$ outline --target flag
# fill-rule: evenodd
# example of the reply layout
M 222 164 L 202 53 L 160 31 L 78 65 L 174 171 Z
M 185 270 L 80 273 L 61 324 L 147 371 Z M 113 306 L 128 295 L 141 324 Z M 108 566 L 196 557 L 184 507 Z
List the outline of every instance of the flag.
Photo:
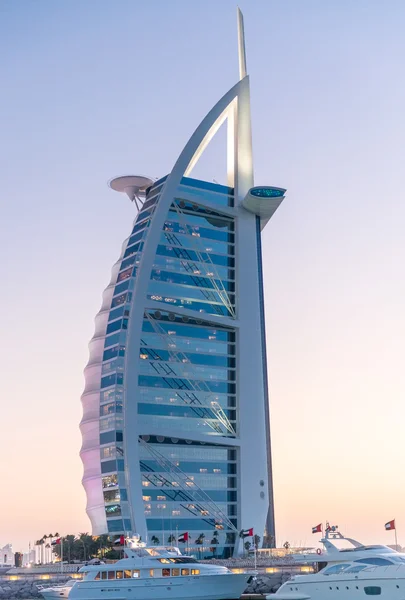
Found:
M 318 524 L 317 526 L 313 527 L 312 528 L 312 534 L 318 533 L 322 533 L 322 524 Z
M 60 545 L 61 543 L 61 538 L 57 538 L 57 539 L 52 541 L 51 544 L 52 546 L 56 545 Z
M 386 523 L 385 524 L 385 530 L 394 530 L 396 529 L 395 524 L 395 519 L 390 521 Z
M 182 534 L 178 537 L 178 542 L 183 543 L 187 542 L 189 539 L 189 534 L 190 533 L 186 532 Z
M 114 544 L 125 545 L 125 537 L 126 536 L 122 535 L 113 542 Z
M 244 538 L 247 537 L 253 537 L 253 528 L 251 528 L 247 530 L 242 530 L 240 533 L 240 537 Z

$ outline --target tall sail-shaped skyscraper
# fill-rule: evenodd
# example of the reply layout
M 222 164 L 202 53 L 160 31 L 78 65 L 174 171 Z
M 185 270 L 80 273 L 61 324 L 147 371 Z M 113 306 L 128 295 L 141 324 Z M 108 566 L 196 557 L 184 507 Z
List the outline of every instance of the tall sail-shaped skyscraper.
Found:
M 135 533 L 161 544 L 175 541 L 177 536 L 188 531 L 190 547 L 205 548 L 204 554 L 231 555 L 239 543 L 239 530 L 253 527 L 258 535 L 274 536 L 274 521 L 262 271 L 261 232 L 283 199 L 285 189 L 268 186 L 254 187 L 251 136 L 249 78 L 247 74 L 242 15 L 238 11 L 238 31 L 240 80 L 222 97 L 201 122 L 182 151 L 170 174 L 156 181 L 140 176 L 119 177 L 109 183 L 113 189 L 126 192 L 139 211 L 116 264 L 96 320 L 96 331 L 90 343 L 90 358 L 86 369 L 81 428 L 83 440 L 81 455 L 84 467 L 83 483 L 87 496 L 87 510 L 94 534 Z M 225 186 L 191 178 L 189 173 L 220 126 L 226 122 L 228 135 L 227 159 L 228 181 Z

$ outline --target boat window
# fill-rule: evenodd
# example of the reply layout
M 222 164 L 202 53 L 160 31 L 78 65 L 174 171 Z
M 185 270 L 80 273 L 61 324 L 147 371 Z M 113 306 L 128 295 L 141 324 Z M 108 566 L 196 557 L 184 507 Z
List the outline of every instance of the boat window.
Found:
M 166 568 L 162 569 L 162 576 L 170 576 L 170 569 Z
M 370 558 L 360 559 L 359 559 L 354 562 L 361 563 L 370 565 L 385 566 L 391 565 L 393 564 L 391 560 L 386 559 L 378 557 L 368 557 Z
M 123 579 L 123 571 L 116 571 L 116 579 Z
M 107 574 L 108 574 L 107 578 L 110 580 L 115 579 L 115 571 L 108 571 Z
M 353 566 L 345 570 L 344 573 L 357 573 L 367 568 L 367 565 L 355 565 L 357 566 Z
M 181 569 L 181 575 L 184 576 L 188 576 L 190 574 L 190 570 L 185 568 Z
M 132 573 L 132 577 L 135 578 L 139 578 L 140 576 L 140 570 L 133 570 Z
M 172 576 L 180 576 L 180 569 L 178 568 L 173 568 L 172 571 Z
M 344 564 L 340 564 L 334 565 L 330 567 L 323 571 L 322 572 L 323 575 L 334 575 L 340 573 L 350 566 L 350 563 L 342 563 Z
M 381 595 L 381 587 L 377 586 L 368 586 L 364 588 L 364 590 L 366 595 Z
M 150 577 L 154 577 L 154 569 L 150 569 L 149 571 L 149 575 Z
M 200 574 L 200 570 L 198 569 L 192 569 L 191 572 L 192 575 L 198 575 Z
M 107 579 L 107 571 L 103 571 L 102 573 L 101 571 L 101 579 Z
M 131 578 L 132 576 L 132 574 L 131 570 L 124 570 L 124 578 Z
M 165 558 L 161 558 L 157 560 L 160 560 L 158 561 L 164 564 L 170 564 L 171 560 L 170 562 L 170 559 Z
M 95 577 L 94 579 L 96 580 L 100 580 L 100 572 L 98 572 Z

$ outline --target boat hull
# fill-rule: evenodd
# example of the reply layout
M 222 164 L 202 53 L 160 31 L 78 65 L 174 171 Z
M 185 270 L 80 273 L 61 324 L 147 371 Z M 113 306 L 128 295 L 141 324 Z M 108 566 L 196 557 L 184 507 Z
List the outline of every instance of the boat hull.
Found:
M 237 600 L 245 590 L 251 575 L 247 574 L 241 574 L 225 573 L 227 574 L 183 577 L 164 577 L 148 580 L 134 580 L 78 582 L 73 587 L 69 595 L 69 600 L 166 600 L 171 598 L 175 600 L 194 600 L 198 599 L 211 600 Z

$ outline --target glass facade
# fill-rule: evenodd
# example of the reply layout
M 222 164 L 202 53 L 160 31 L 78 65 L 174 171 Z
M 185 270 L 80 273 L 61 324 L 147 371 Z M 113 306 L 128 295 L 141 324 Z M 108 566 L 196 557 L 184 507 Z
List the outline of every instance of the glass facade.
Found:
M 214 536 L 216 553 L 229 554 L 234 542 L 232 531 L 225 531 L 197 500 L 202 491 L 237 526 L 237 450 L 213 443 L 216 438 L 235 438 L 238 434 L 237 408 L 236 337 L 235 327 L 208 320 L 210 316 L 234 318 L 236 309 L 235 282 L 235 220 L 220 211 L 220 206 L 233 206 L 233 189 L 184 177 L 168 213 L 157 244 L 147 293 L 138 351 L 138 385 L 136 393 L 138 428 L 144 432 L 140 456 L 142 498 L 148 531 L 162 542 L 184 530 L 207 539 Z M 124 423 L 127 433 L 132 427 L 125 421 L 125 402 L 133 402 L 133 398 L 125 398 L 125 370 L 134 367 L 126 362 L 128 331 L 131 325 L 131 307 L 137 299 L 134 289 L 146 239 L 157 207 L 164 180 L 150 189 L 123 251 L 109 310 L 101 369 L 100 392 L 100 453 L 103 493 L 108 532 L 133 531 L 124 470 L 125 464 Z M 171 462 L 190 479 L 184 490 L 168 472 Z M 163 467 L 149 454 L 148 445 L 159 450 L 169 466 Z M 218 212 L 203 206 L 203 200 L 218 203 Z M 168 437 L 173 430 L 184 434 L 188 440 Z M 195 434 L 207 439 L 203 442 L 192 442 Z M 151 436 L 148 431 L 162 431 L 167 435 Z M 158 301 L 162 309 L 152 307 Z

